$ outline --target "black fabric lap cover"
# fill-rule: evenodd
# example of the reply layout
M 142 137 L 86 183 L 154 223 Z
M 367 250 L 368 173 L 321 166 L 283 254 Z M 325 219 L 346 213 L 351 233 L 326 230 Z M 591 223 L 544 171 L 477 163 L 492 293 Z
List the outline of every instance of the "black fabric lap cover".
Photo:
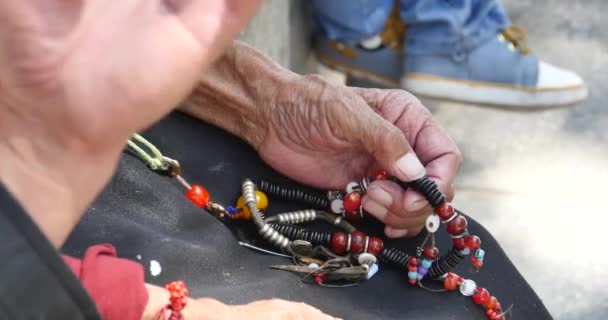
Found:
M 154 174 L 138 159 L 131 154 L 124 153 L 114 177 L 75 230 L 63 249 L 67 253 L 80 257 L 88 246 L 100 243 L 110 243 L 118 249 L 119 256 L 139 261 L 144 265 L 148 282 L 160 285 L 176 280 L 185 280 L 193 297 L 213 297 L 229 304 L 241 304 L 260 299 L 278 298 L 306 302 L 332 315 L 346 319 L 487 319 L 483 308 L 458 292 L 434 293 L 408 284 L 406 271 L 396 270 L 389 266 L 381 266 L 377 275 L 355 287 L 335 289 L 302 283 L 295 274 L 268 269 L 273 264 L 290 264 L 288 259 L 258 253 L 238 245 L 235 235 L 260 243 L 251 224 L 236 224 L 228 228 L 221 222 L 190 203 L 184 196 L 184 190 L 176 180 Z M 191 184 L 201 184 L 209 190 L 213 201 L 226 205 L 235 204 L 244 178 L 261 178 L 293 184 L 264 164 L 253 150 L 243 142 L 221 130 L 180 113 L 173 113 L 143 134 L 167 156 L 179 160 L 184 171 L 183 175 Z M 470 274 L 470 262 L 463 263 L 457 271 L 461 276 L 472 279 L 495 295 L 505 309 L 512 305 L 512 319 L 551 319 L 543 304 L 489 233 L 473 220 L 469 218 L 469 230 L 480 236 L 486 255 L 485 264 L 480 273 Z M 417 238 L 386 241 L 386 246 L 400 246 L 412 254 L 424 235 Z M 270 199 L 269 213 L 306 208 L 300 205 Z M 438 246 L 444 253 L 450 248 L 450 241 L 443 229 L 438 235 Z M 373 235 L 382 235 L 382 225 L 369 221 L 362 229 Z M 156 261 L 162 269 L 159 274 L 152 275 L 150 268 L 151 262 L 156 268 Z

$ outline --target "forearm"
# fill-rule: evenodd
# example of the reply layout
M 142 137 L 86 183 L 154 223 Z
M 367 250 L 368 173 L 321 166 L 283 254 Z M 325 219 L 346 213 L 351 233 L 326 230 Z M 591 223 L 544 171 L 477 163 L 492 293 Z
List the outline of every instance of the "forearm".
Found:
M 186 101 L 180 109 L 200 119 L 218 126 L 242 138 L 252 145 L 257 146 L 263 138 L 263 128 L 259 128 L 269 118 L 268 114 L 276 104 L 276 99 L 289 82 L 298 77 L 298 75 L 278 65 L 253 48 L 239 41 L 234 41 L 221 58 L 209 69 L 202 76 L 192 95 Z

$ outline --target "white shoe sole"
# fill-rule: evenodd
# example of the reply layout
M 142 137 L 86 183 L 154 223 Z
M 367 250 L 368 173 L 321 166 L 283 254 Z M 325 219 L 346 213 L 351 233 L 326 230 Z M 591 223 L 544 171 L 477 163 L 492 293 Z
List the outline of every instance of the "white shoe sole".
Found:
M 520 87 L 504 84 L 485 82 L 480 82 L 448 78 L 424 74 L 411 73 L 401 78 L 401 87 L 415 94 L 430 97 L 461 101 L 479 104 L 487 104 L 520 108 L 534 108 L 558 106 L 573 104 L 584 100 L 588 94 L 585 84 L 561 87 L 541 88 L 532 88 Z

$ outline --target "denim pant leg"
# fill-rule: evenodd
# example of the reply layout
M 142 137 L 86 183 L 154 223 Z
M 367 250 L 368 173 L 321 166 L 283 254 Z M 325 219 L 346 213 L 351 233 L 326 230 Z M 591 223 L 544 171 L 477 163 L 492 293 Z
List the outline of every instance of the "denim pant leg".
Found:
M 327 38 L 335 40 L 361 40 L 379 33 L 383 30 L 385 23 L 391 12 L 395 0 L 311 0 L 313 12 L 317 27 Z
M 409 54 L 452 54 L 470 51 L 484 41 L 494 36 L 510 24 L 509 20 L 499 0 L 401 0 L 401 17 L 406 23 L 408 27 L 405 38 L 406 43 L 405 48 Z

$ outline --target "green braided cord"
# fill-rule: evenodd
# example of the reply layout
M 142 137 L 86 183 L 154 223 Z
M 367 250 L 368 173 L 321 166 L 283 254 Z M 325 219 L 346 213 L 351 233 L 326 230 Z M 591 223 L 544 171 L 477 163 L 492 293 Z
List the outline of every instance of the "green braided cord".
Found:
M 135 143 L 129 139 L 127 141 L 128 146 L 134 150 L 141 160 L 145 162 L 151 170 L 158 170 L 162 169 L 164 164 L 163 160 L 162 155 L 159 150 L 146 140 L 142 137 L 134 133 L 133 137 L 144 144 L 154 153 L 156 157 L 152 157 L 141 148 Z M 134 137 L 138 136 L 139 138 Z
M 164 158 L 159 149 L 157 148 L 151 143 L 142 136 L 136 133 L 135 132 L 132 136 L 134 139 L 143 144 L 154 154 L 155 158 L 160 159 Z

